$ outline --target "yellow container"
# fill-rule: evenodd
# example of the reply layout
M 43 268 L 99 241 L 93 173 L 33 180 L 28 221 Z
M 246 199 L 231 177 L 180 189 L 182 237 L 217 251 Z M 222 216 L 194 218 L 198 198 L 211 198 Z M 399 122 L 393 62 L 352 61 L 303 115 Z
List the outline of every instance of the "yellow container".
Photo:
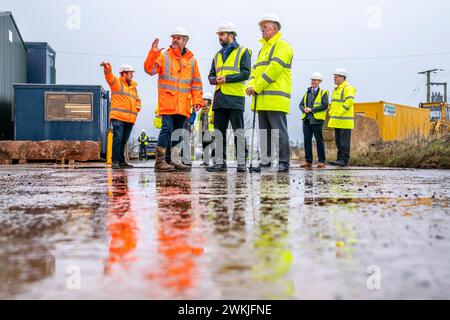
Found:
M 431 127 L 430 120 L 430 111 L 416 107 L 402 105 L 388 102 L 381 101 L 379 102 L 373 102 L 355 103 L 355 114 L 363 116 L 378 121 L 380 132 L 380 136 L 383 141 L 400 141 L 416 135 L 429 136 Z

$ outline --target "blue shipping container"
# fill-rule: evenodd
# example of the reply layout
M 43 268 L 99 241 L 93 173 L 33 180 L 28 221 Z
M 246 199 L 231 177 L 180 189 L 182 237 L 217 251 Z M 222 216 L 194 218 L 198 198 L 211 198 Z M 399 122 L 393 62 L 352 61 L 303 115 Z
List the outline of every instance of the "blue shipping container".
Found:
M 14 84 L 14 128 L 15 140 L 22 141 L 64 140 L 71 141 L 91 141 L 100 142 L 102 154 L 106 154 L 106 132 L 109 127 L 109 112 L 110 106 L 109 93 L 100 86 L 69 85 Z

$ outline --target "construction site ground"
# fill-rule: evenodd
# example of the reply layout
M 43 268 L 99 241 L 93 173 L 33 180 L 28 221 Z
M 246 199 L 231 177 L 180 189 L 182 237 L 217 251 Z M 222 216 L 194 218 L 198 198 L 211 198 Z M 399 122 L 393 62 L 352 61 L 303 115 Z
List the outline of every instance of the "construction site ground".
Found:
M 237 173 L 232 164 L 227 173 L 209 173 L 195 163 L 191 173 L 154 173 L 151 161 L 127 170 L 113 170 L 100 163 L 77 163 L 65 166 L 52 164 L 21 164 L 0 166 L 0 298 L 25 299 L 275 299 L 448 299 L 450 295 L 450 171 L 371 168 L 331 168 L 305 171 L 295 164 L 289 173 L 278 174 L 270 171 L 261 174 Z

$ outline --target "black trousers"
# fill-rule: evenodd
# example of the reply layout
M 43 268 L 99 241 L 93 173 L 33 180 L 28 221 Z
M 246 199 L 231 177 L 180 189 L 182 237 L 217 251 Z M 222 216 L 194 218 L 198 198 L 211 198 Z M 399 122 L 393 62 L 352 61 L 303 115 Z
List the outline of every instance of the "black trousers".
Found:
M 306 162 L 311 163 L 313 162 L 313 158 L 312 139 L 314 135 L 316 141 L 318 158 L 319 162 L 325 163 L 326 159 L 325 152 L 322 129 L 323 129 L 323 124 L 311 124 L 307 118 L 303 123 L 304 145 Z
M 124 156 L 125 148 L 133 128 L 133 123 L 124 122 L 116 119 L 112 119 L 113 131 L 113 138 L 112 157 L 112 161 L 121 163 L 125 162 L 125 154 Z
M 143 144 L 142 143 L 139 147 L 140 151 L 140 154 L 141 158 L 145 159 L 146 161 L 147 159 L 147 146 Z
M 350 157 L 351 135 L 352 130 L 350 129 L 337 129 L 336 127 L 335 132 L 335 141 L 337 148 L 337 160 L 343 161 L 346 164 L 348 164 Z
M 220 159 L 216 162 L 221 163 L 221 160 L 226 161 L 226 134 L 230 122 L 232 127 L 235 132 L 236 136 L 235 144 L 239 146 L 238 140 L 243 140 L 244 145 L 246 146 L 244 128 L 244 112 L 240 110 L 230 109 L 215 109 L 214 112 L 214 125 L 215 129 L 220 131 L 224 140 L 223 141 L 223 151 L 222 156 L 216 153 L 216 157 Z M 245 156 L 243 154 L 242 159 L 238 159 L 238 164 L 245 164 Z M 237 146 L 236 151 L 237 153 Z M 217 142 L 217 136 L 216 139 Z
M 215 157 L 215 149 L 213 148 L 210 153 L 208 151 L 208 155 L 207 153 L 206 158 L 203 159 L 204 163 L 208 163 L 209 165 L 209 161 L 210 159 Z M 202 144 L 202 148 L 203 154 L 207 148 L 214 145 L 214 141 L 213 140 L 211 141 L 203 141 Z M 205 135 L 205 133 L 202 134 Z

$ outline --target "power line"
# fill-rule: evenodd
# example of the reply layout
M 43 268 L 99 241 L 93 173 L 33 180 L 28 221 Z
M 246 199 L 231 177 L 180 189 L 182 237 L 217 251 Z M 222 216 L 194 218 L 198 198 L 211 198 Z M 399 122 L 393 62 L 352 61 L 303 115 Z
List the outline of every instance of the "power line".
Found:
M 408 98 L 409 99 L 408 102 L 411 103 L 421 91 L 426 81 L 426 79 L 421 79 L 417 85 Z
M 435 56 L 446 55 L 450 55 L 450 52 L 441 52 L 437 53 L 427 53 L 419 54 L 401 55 L 379 56 L 356 57 L 342 58 L 315 58 L 299 59 L 295 59 L 293 60 L 304 61 L 334 61 L 355 60 L 373 60 L 390 59 L 409 58 L 420 57 Z
M 375 56 L 358 57 L 328 58 L 299 58 L 293 60 L 295 61 L 307 62 L 322 61 L 347 61 L 374 60 L 395 59 L 436 56 L 450 55 L 450 51 L 448 52 L 426 53 L 419 54 L 399 55 Z M 123 58 L 138 59 L 145 59 L 144 56 L 131 55 L 109 54 L 90 53 L 78 52 L 60 51 L 56 54 L 67 55 L 79 55 L 84 56 L 107 57 Z M 210 61 L 212 58 L 197 58 L 197 60 L 202 61 Z

